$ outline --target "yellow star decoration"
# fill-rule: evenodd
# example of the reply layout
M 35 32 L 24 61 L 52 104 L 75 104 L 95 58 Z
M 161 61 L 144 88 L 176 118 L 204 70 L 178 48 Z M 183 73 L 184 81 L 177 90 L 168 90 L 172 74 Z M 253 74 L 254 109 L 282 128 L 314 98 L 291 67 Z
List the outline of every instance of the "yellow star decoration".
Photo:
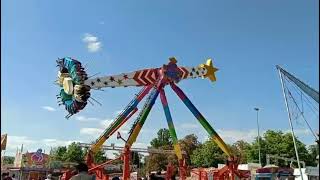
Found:
M 205 78 L 209 78 L 212 82 L 215 81 L 216 81 L 216 79 L 215 72 L 219 70 L 213 66 L 212 61 L 211 59 L 208 59 L 206 63 L 207 64 L 200 64 L 201 69 L 202 68 L 204 68 L 208 71 L 207 72 L 204 76 Z

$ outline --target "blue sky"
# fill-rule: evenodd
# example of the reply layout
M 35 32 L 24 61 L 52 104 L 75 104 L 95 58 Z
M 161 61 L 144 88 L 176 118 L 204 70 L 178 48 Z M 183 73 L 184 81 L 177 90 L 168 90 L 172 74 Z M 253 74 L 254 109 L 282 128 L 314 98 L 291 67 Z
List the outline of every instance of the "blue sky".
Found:
M 1 132 L 9 134 L 7 154 L 12 154 L 22 142 L 29 151 L 34 151 L 39 147 L 46 149 L 58 145 L 65 145 L 75 140 L 85 142 L 92 142 L 116 114 L 120 110 L 127 105 L 140 88 L 118 88 L 92 92 L 92 96 L 104 105 L 87 106 L 85 110 L 67 121 L 64 117 L 66 113 L 62 107 L 58 107 L 55 96 L 60 89 L 52 83 L 56 79 L 57 71 L 55 60 L 59 57 L 70 56 L 78 59 L 84 64 L 88 63 L 88 73 L 92 75 L 99 72 L 103 75 L 116 74 L 151 67 L 159 67 L 168 62 L 168 57 L 175 56 L 179 65 L 194 66 L 204 62 L 207 57 L 214 58 L 214 63 L 220 70 L 216 73 L 217 81 L 211 84 L 208 80 L 196 79 L 181 82 L 179 85 L 208 120 L 227 142 L 233 142 L 239 139 L 252 140 L 256 135 L 256 115 L 253 109 L 256 105 L 261 108 L 260 119 L 262 130 L 275 129 L 288 130 L 289 126 L 279 78 L 275 67 L 278 63 L 314 88 L 319 89 L 319 47 L 318 0 L 305 1 L 301 0 L 265 1 L 242 0 L 218 1 L 149 1 L 145 0 L 133 1 L 61 1 L 31 1 L 3 0 L 1 8 L 1 98 Z M 203 141 L 206 137 L 205 131 L 199 127 L 197 121 L 170 88 L 166 88 L 169 103 L 179 139 L 190 133 L 195 133 Z M 146 146 L 160 128 L 167 127 L 161 104 L 158 99 L 137 141 L 139 146 Z M 299 138 L 308 145 L 313 143 L 313 137 L 303 129 L 307 127 L 301 123 L 295 123 Z M 90 45 L 82 40 L 87 34 L 96 37 L 96 43 Z M 318 121 L 312 117 L 310 122 L 317 131 Z M 130 126 L 131 120 L 128 125 L 122 128 L 123 137 Z M 113 137 L 108 143 L 122 144 Z

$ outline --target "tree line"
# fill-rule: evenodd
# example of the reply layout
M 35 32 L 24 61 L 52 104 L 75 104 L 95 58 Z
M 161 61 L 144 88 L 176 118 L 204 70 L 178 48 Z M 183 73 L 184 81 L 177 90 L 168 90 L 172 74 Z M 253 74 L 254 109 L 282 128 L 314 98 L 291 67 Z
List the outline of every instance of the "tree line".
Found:
M 188 165 L 194 167 L 216 167 L 220 164 L 225 164 L 227 157 L 223 152 L 213 141 L 208 138 L 208 140 L 202 143 L 198 141 L 198 137 L 193 134 L 189 134 L 179 141 L 181 149 L 187 153 L 185 157 Z M 267 130 L 260 138 L 261 160 L 262 167 L 266 165 L 266 154 L 277 155 L 283 157 L 296 159 L 293 141 L 291 133 L 285 133 L 281 131 Z M 247 142 L 243 140 L 240 140 L 232 144 L 227 144 L 234 155 L 239 158 L 240 164 L 253 163 L 259 163 L 259 150 L 258 137 L 252 142 Z M 319 163 L 316 158 L 319 154 L 319 145 L 317 144 L 307 146 L 296 138 L 295 137 L 300 160 L 305 162 L 306 166 L 315 166 Z M 170 162 L 177 165 L 177 158 L 173 155 L 151 154 L 146 160 L 146 168 L 149 170 L 156 170 L 165 169 L 166 165 Z M 150 144 L 153 148 L 168 149 L 173 149 L 172 141 L 169 135 L 169 130 L 165 129 L 158 130 L 158 137 L 152 140 Z M 276 161 L 271 161 L 270 163 L 280 166 L 290 166 L 286 162 L 280 160 Z
M 227 157 L 222 151 L 213 141 L 209 139 L 203 143 L 199 142 L 198 137 L 193 134 L 189 134 L 179 141 L 182 150 L 186 152 L 185 159 L 188 165 L 192 167 L 217 167 L 218 164 L 225 164 Z M 270 154 L 288 158 L 295 158 L 295 152 L 292 137 L 290 133 L 285 133 L 281 131 L 268 130 L 260 138 L 261 160 L 262 166 L 266 165 L 266 155 Z M 169 162 L 175 165 L 178 165 L 177 157 L 173 154 L 150 154 L 142 160 L 138 154 L 132 152 L 132 164 L 146 171 L 150 171 L 165 170 Z M 259 146 L 257 137 L 253 142 L 248 142 L 241 140 L 231 144 L 227 144 L 234 155 L 240 158 L 240 164 L 253 163 L 258 163 L 259 155 L 258 150 Z M 66 162 L 83 162 L 87 151 L 87 149 L 81 148 L 79 144 L 74 142 L 67 147 L 65 146 L 60 146 L 51 150 L 50 154 L 51 160 Z M 319 148 L 318 144 L 311 145 L 307 146 L 296 138 L 296 141 L 300 160 L 305 162 L 307 166 L 316 166 L 318 163 L 316 159 L 317 155 L 319 155 Z M 159 149 L 169 150 L 173 150 L 173 143 L 168 129 L 159 129 L 156 137 L 150 143 L 151 147 Z M 103 163 L 108 159 L 103 151 L 100 151 L 95 154 L 95 163 Z M 289 166 L 284 161 L 278 160 L 280 161 L 271 161 L 271 163 L 280 166 Z

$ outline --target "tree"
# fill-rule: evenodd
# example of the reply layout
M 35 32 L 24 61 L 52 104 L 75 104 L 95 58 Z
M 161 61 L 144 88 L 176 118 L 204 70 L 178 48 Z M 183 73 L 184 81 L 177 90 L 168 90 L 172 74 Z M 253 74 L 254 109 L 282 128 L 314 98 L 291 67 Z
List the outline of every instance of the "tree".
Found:
M 226 155 L 222 151 L 213 141 L 207 141 L 203 144 L 199 143 L 195 135 L 192 134 L 187 136 L 179 142 L 183 151 L 187 153 L 186 159 L 188 164 L 198 167 L 215 167 L 220 163 L 225 163 L 227 159 Z M 293 141 L 291 133 L 284 133 L 281 131 L 267 130 L 260 139 L 261 155 L 262 166 L 266 165 L 266 154 L 278 155 L 278 156 L 296 159 Z M 240 140 L 229 146 L 232 152 L 236 157 L 240 157 L 240 163 L 258 162 L 259 156 L 259 147 L 258 140 L 257 138 L 251 143 Z M 319 145 L 312 145 L 307 148 L 298 138 L 295 138 L 299 154 L 300 160 L 305 162 L 307 166 L 314 166 L 318 163 L 315 158 L 319 155 Z M 168 162 L 173 162 L 176 166 L 176 160 L 177 158 L 170 155 L 152 154 L 145 158 L 147 170 L 160 170 L 165 169 Z M 172 142 L 169 135 L 169 131 L 165 129 L 161 129 L 158 133 L 158 137 L 152 140 L 151 144 L 153 147 L 165 149 L 172 149 Z M 271 162 L 279 166 L 288 166 L 282 160 Z M 190 157 L 191 163 L 187 161 Z
M 15 157 L 9 156 L 4 156 L 3 159 L 3 164 L 6 165 L 10 165 L 14 164 Z
M 102 149 L 99 149 L 98 151 L 93 154 L 93 162 L 96 164 L 100 164 L 106 161 L 107 159 L 106 155 Z M 83 151 L 84 158 L 85 157 L 86 157 L 88 153 L 89 148 L 87 147 L 85 147 Z M 95 142 L 91 142 L 92 144 Z
M 162 154 L 151 154 L 147 157 L 146 158 L 146 166 L 148 171 L 158 171 L 165 170 L 168 163 L 168 160 L 166 155 Z
M 157 138 L 153 139 L 150 143 L 152 147 L 156 148 L 163 147 L 168 147 L 168 148 L 172 147 L 172 138 L 171 138 L 169 130 L 165 128 L 161 129 L 160 129 L 157 134 L 158 135 Z
M 242 140 L 240 140 L 236 142 L 230 147 L 234 155 L 235 155 L 240 158 L 239 164 L 244 164 L 248 162 L 248 158 L 251 147 L 252 148 L 250 143 L 246 142 Z
M 185 136 L 179 143 L 181 147 L 182 151 L 184 151 L 186 152 L 185 159 L 188 165 L 192 164 L 191 163 L 191 156 L 193 153 L 193 151 L 199 147 L 200 147 L 201 143 L 198 141 L 198 137 L 196 135 L 192 134 Z
M 140 165 L 140 160 L 139 153 L 134 151 L 133 151 L 131 153 L 131 162 L 132 164 L 137 166 L 138 168 Z
M 176 164 L 177 162 L 176 158 L 172 158 L 172 156 L 168 156 L 167 154 L 150 154 L 146 159 L 146 167 L 148 171 L 158 170 L 162 170 L 166 169 L 166 165 L 167 165 L 169 161 Z M 162 129 L 160 129 L 157 134 L 157 138 L 154 138 L 150 143 L 153 148 L 162 149 L 173 149 L 172 143 L 172 139 L 171 139 L 169 130 L 164 128 Z
M 84 162 L 84 153 L 82 149 L 79 144 L 79 143 L 74 142 L 72 143 L 68 146 L 67 151 L 64 156 L 65 161 L 70 162 L 75 162 L 79 163 L 80 162 Z
M 94 154 L 94 163 L 99 164 L 106 162 L 107 158 L 105 154 L 102 150 L 100 150 Z
M 227 158 L 223 153 L 223 152 L 216 144 L 216 143 L 210 140 L 208 140 L 198 148 L 195 150 L 194 150 L 192 155 L 191 156 L 191 163 L 196 166 L 199 167 L 217 167 L 220 163 L 224 164 Z
M 65 161 L 65 159 L 66 155 L 65 155 L 67 151 L 67 147 L 63 146 L 58 146 L 58 147 L 51 150 L 50 153 L 51 160 L 58 161 Z
M 316 158 L 317 158 L 318 155 L 319 157 L 319 145 L 317 144 L 313 144 L 315 145 L 310 145 L 308 148 L 309 153 L 311 158 L 311 164 L 309 165 L 315 166 L 319 163 Z
M 266 154 L 278 155 L 279 156 L 290 158 L 295 158 L 295 151 L 292 136 L 290 133 L 285 133 L 285 135 L 282 131 L 278 131 L 268 130 L 263 136 L 263 138 L 260 138 L 261 152 L 261 161 L 262 165 L 266 165 Z M 299 157 L 301 161 L 305 161 L 307 166 L 310 164 L 310 155 L 306 148 L 305 144 L 304 144 L 296 138 L 295 139 L 297 144 L 297 148 L 299 153 Z M 248 154 L 248 161 L 253 162 L 257 162 L 258 158 L 258 147 L 259 147 L 258 143 L 257 138 L 256 139 L 252 144 L 252 146 Z M 277 160 L 276 165 L 282 166 L 287 165 L 282 161 L 278 161 Z

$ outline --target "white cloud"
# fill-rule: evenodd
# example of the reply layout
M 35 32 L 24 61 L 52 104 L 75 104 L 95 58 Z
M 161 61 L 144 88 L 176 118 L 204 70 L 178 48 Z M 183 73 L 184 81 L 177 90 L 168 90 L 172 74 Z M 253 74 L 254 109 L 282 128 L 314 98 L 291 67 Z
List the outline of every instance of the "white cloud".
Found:
M 89 135 L 95 137 L 96 137 L 100 136 L 103 131 L 103 129 L 97 128 L 81 128 L 80 130 L 80 134 Z
M 302 136 L 307 135 L 311 135 L 312 134 L 310 130 L 308 129 L 294 129 L 294 132 L 295 136 L 300 136 L 301 135 Z M 285 133 L 291 133 L 291 130 L 287 130 L 285 131 L 283 132 Z
M 83 122 L 86 122 L 94 120 L 99 121 L 100 121 L 98 125 L 100 126 L 96 127 L 85 127 L 80 129 L 80 134 L 84 135 L 88 135 L 93 138 L 96 138 L 100 136 L 104 130 L 110 126 L 113 121 L 114 123 L 114 119 L 109 119 L 101 120 L 97 118 L 87 118 L 83 116 L 78 116 L 77 115 L 76 120 Z M 120 132 L 122 134 L 127 134 L 129 131 L 130 123 L 127 122 L 121 126 L 116 132 Z M 122 111 L 118 111 L 114 112 L 114 116 L 118 114 Z M 112 138 L 116 137 L 116 133 L 115 132 L 112 136 Z
M 89 52 L 96 52 L 100 50 L 101 48 L 101 42 L 91 42 L 87 44 L 87 49 L 88 47 Z
M 256 129 L 240 130 L 224 130 L 218 129 L 217 131 L 218 133 L 225 142 L 229 143 L 233 143 L 239 140 L 243 140 L 248 142 L 252 142 L 258 135 L 257 131 Z M 295 136 L 307 136 L 311 135 L 311 132 L 307 129 L 295 129 L 294 132 L 295 132 Z M 264 130 L 265 131 L 260 131 L 260 136 L 263 137 L 263 136 L 266 131 Z M 291 131 L 289 130 L 282 130 L 283 133 L 291 133 Z
M 112 119 L 107 119 L 100 122 L 100 123 L 103 127 L 107 127 L 114 121 Z
M 42 109 L 44 109 L 51 112 L 56 111 L 56 109 L 52 107 L 48 106 L 42 106 Z
M 117 110 L 119 111 L 115 111 L 114 114 L 116 116 L 117 116 L 124 110 Z
M 239 140 L 243 140 L 245 141 L 252 142 L 257 135 L 257 131 L 255 129 L 243 130 L 232 130 L 234 129 L 227 130 L 223 129 L 225 130 L 218 129 L 217 132 L 222 139 L 227 143 L 233 143 Z M 178 126 L 184 130 L 188 130 L 190 135 L 190 133 L 195 133 L 197 136 L 198 134 L 199 141 L 203 142 L 209 139 L 209 135 L 202 126 L 198 123 L 184 123 Z M 264 132 L 261 132 L 261 136 L 262 136 Z
M 201 128 L 201 126 L 197 123 L 184 123 L 180 125 L 181 128 L 186 129 L 190 129 Z
M 255 138 L 257 136 L 257 132 L 255 129 L 241 130 L 235 130 L 233 129 L 225 130 L 218 129 L 217 132 L 220 137 L 227 143 L 233 143 L 239 140 L 243 140 L 245 141 L 252 142 Z M 182 127 L 178 129 L 177 130 L 178 134 L 182 135 L 180 136 L 182 137 L 189 134 L 194 134 L 198 136 L 198 140 L 203 143 L 209 139 L 209 135 L 201 125 L 195 124 L 185 123 L 187 124 L 182 124 L 178 127 Z M 262 136 L 264 132 L 261 132 L 261 136 Z
M 145 143 L 140 142 L 136 142 L 131 146 L 134 148 L 147 148 L 149 145 Z
M 239 140 L 243 140 L 245 141 L 252 142 L 257 136 L 257 131 L 253 129 L 245 130 L 224 130 L 218 129 L 217 131 L 218 133 L 225 142 L 229 143 L 233 143 Z M 262 137 L 263 133 L 263 131 L 261 134 Z
M 88 33 L 87 32 L 84 36 L 83 41 L 88 43 L 91 42 L 97 42 L 98 40 L 98 38 Z
M 37 144 L 37 141 L 31 139 L 25 136 L 8 136 L 7 141 L 7 148 L 12 149 L 12 148 L 15 149 L 18 147 L 19 147 L 23 144 L 26 144 L 33 145 Z
M 87 122 L 98 121 L 101 119 L 96 118 L 81 116 L 77 116 L 76 115 L 75 120 L 82 122 Z
M 96 52 L 100 50 L 102 46 L 102 44 L 99 40 L 98 42 L 98 38 L 88 33 L 86 33 L 83 38 L 83 40 L 82 38 L 83 42 L 85 42 L 87 46 L 89 52 Z
M 49 139 L 44 139 L 40 141 L 45 144 L 46 144 L 46 146 L 52 147 L 63 146 L 67 146 L 73 142 L 81 142 L 77 140 L 68 140 L 64 141 L 66 140 Z
M 66 146 L 72 143 L 73 142 L 81 142 L 77 140 L 62 140 L 46 138 L 47 139 L 38 139 L 38 140 L 25 136 L 8 136 L 7 144 L 6 155 L 14 156 L 18 147 L 20 149 L 23 143 L 23 152 L 29 151 L 30 152 L 36 151 L 39 148 L 43 149 L 46 153 L 49 153 L 50 149 L 54 147 L 61 146 Z
M 117 131 L 118 131 L 123 134 L 127 134 L 129 131 L 129 125 L 131 125 L 127 122 L 121 126 Z M 107 119 L 100 122 L 100 123 L 104 129 L 110 126 L 110 124 L 115 120 L 111 119 Z
M 105 129 L 99 128 L 81 128 L 80 130 L 80 134 L 88 136 L 90 136 L 89 139 L 94 140 L 101 136 L 104 130 Z M 119 141 L 122 142 L 120 141 L 122 140 L 117 140 L 117 132 L 120 132 L 124 139 L 128 138 L 127 137 L 127 134 L 124 134 L 128 132 L 129 131 L 119 129 L 110 137 L 109 137 L 105 143 L 106 144 L 115 143 L 119 143 Z
M 128 134 L 129 130 L 122 129 L 124 130 L 120 130 L 120 133 L 124 134 Z

